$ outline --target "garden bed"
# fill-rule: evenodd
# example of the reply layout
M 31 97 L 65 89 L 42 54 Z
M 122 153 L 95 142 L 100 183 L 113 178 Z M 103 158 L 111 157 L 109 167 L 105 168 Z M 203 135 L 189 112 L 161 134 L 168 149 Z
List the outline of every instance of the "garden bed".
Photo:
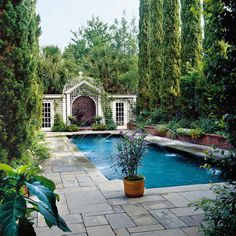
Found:
M 188 142 L 196 144 L 209 146 L 213 146 L 224 149 L 230 149 L 234 148 L 232 146 L 227 140 L 224 136 L 216 134 L 205 134 L 198 138 L 193 138 L 190 136 L 184 136 L 186 135 L 179 136 L 179 135 L 175 138 L 171 138 L 173 139 Z M 150 125 L 146 125 L 148 126 L 145 126 L 145 130 L 151 135 L 163 137 L 170 138 L 169 135 L 164 135 L 160 133 L 156 130 L 155 126 Z M 131 130 L 135 130 L 137 129 L 137 125 L 135 123 L 132 123 L 128 124 L 127 128 Z

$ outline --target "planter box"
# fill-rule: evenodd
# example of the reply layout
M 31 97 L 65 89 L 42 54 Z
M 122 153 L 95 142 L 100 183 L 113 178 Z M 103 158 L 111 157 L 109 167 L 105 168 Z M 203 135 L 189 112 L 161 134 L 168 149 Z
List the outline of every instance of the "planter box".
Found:
M 155 136 L 159 136 L 159 134 L 155 128 L 154 126 L 148 125 L 149 126 L 145 126 L 145 130 L 150 134 Z
M 215 146 L 219 148 L 226 149 L 232 149 L 233 147 L 226 139 L 226 138 L 221 135 L 213 134 L 206 134 L 202 136 L 202 137 L 194 139 L 189 136 L 186 136 L 176 137 L 177 140 L 188 142 L 201 145 L 211 146 Z M 167 136 L 160 135 L 156 130 L 154 126 L 148 125 L 149 126 L 145 126 L 145 130 L 150 134 L 156 136 L 166 137 Z M 137 125 L 134 123 L 132 123 L 127 125 L 128 129 L 132 130 L 136 130 L 137 129 Z M 169 138 L 168 136 L 167 138 Z
M 196 144 L 210 146 L 215 146 L 219 148 L 226 149 L 232 149 L 233 147 L 223 136 L 215 134 L 206 134 L 202 136 L 202 137 L 194 139 L 189 136 L 181 136 L 181 139 L 180 137 L 176 138 L 181 141 L 184 141 Z

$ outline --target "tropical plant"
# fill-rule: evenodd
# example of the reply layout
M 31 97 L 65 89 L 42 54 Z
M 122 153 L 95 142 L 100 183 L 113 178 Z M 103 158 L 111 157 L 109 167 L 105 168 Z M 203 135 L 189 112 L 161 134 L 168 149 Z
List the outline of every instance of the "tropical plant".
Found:
M 144 152 L 145 152 L 147 144 L 145 140 L 146 134 L 138 130 L 132 134 L 124 133 L 121 132 L 121 142 L 117 145 L 117 149 L 118 153 L 115 158 L 115 165 L 116 167 L 121 169 L 121 171 L 125 176 L 127 180 L 133 181 L 143 179 L 143 177 L 139 176 L 138 173 L 138 168 L 141 164 Z
M 73 38 L 71 43 L 65 50 L 63 57 L 74 62 L 80 70 L 84 71 L 88 76 L 92 76 L 94 79 L 106 92 L 115 93 L 121 92 L 132 93 L 136 92 L 137 86 L 137 31 L 134 18 L 129 25 L 124 14 L 121 21 L 115 20 L 114 24 L 110 26 L 102 21 L 99 17 L 94 17 L 90 20 L 88 20 L 86 25 L 81 28 L 78 32 L 73 32 Z
M 77 75 L 76 72 L 77 69 L 75 65 L 72 60 L 63 59 L 61 50 L 56 46 L 47 46 L 42 48 L 39 67 L 39 75 L 43 82 L 44 89 L 44 93 L 62 93 L 65 84 L 70 80 Z
M 31 219 L 31 212 L 38 212 L 43 215 L 46 223 L 48 227 L 57 226 L 65 232 L 70 232 L 70 231 L 63 219 L 59 216 L 56 204 L 56 200 L 59 200 L 59 196 L 54 193 L 55 185 L 52 181 L 42 176 L 37 175 L 37 169 L 29 165 L 19 166 L 16 170 L 5 164 L 0 164 L 0 226 L 3 232 L 4 236 L 11 236 L 24 235 L 31 236 L 36 235 L 33 227 L 33 223 Z

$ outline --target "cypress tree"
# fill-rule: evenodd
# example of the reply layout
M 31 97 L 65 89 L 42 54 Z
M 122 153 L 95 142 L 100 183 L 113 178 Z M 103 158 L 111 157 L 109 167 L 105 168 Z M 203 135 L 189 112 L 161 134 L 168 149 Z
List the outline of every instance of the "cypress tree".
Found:
M 181 74 L 185 76 L 187 72 L 192 69 L 197 69 L 200 67 L 202 59 L 202 31 L 201 20 L 202 8 L 200 0 L 181 0 Z
M 40 108 L 41 98 L 39 95 L 39 90 L 37 73 L 38 55 L 38 38 L 40 33 L 39 24 L 39 18 L 36 13 L 36 0 L 20 0 L 18 1 L 4 0 L 0 2 L 0 66 L 0 149 L 4 150 L 9 161 L 13 159 L 22 157 L 26 149 L 30 147 L 32 137 L 35 129 L 39 124 L 41 110 Z
M 150 98 L 150 108 L 153 109 L 157 108 L 160 104 L 159 91 L 159 84 L 161 79 L 162 71 L 162 54 L 163 32 L 163 0 L 151 0 L 150 3 L 150 93 L 151 91 Z
M 180 67 L 180 25 L 179 4 L 179 0 L 170 0 L 168 1 L 164 1 L 163 10 L 163 29 L 164 33 L 163 42 L 163 71 L 160 86 L 160 90 L 161 108 L 167 119 L 171 119 L 175 113 L 176 108 L 177 104 L 177 100 L 179 95 L 179 89 Z
M 149 9 L 149 5 L 150 1 L 148 0 L 140 0 L 139 14 L 140 18 L 139 23 L 139 37 L 138 35 L 139 43 L 139 55 L 138 68 L 139 72 L 138 85 L 138 93 L 137 108 L 138 112 L 142 112 L 144 110 L 148 108 L 149 104 Z
M 204 2 L 205 20 L 204 56 L 204 71 L 207 81 L 207 86 L 208 92 L 207 96 L 209 102 L 206 107 L 208 112 L 205 114 L 209 116 L 209 112 L 220 119 L 224 116 L 229 136 L 233 145 L 236 146 L 236 131 L 235 127 L 236 119 L 236 76 L 236 28 L 235 24 L 236 14 L 236 4 L 235 0 L 209 0 Z

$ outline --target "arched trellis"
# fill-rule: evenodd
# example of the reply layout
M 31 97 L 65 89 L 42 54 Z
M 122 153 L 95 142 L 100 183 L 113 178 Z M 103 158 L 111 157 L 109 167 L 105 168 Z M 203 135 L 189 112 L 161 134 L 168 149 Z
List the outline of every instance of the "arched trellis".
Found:
M 64 89 L 66 95 L 65 99 L 66 109 L 66 118 L 71 115 L 72 115 L 72 107 L 73 101 L 77 98 L 81 96 L 87 96 L 91 98 L 95 103 L 96 107 L 96 115 L 101 115 L 101 109 L 99 109 L 100 95 L 100 89 L 96 87 L 87 81 L 80 82 L 82 81 L 77 79 L 78 80 L 76 80 L 69 83 L 71 84 L 67 84 Z

